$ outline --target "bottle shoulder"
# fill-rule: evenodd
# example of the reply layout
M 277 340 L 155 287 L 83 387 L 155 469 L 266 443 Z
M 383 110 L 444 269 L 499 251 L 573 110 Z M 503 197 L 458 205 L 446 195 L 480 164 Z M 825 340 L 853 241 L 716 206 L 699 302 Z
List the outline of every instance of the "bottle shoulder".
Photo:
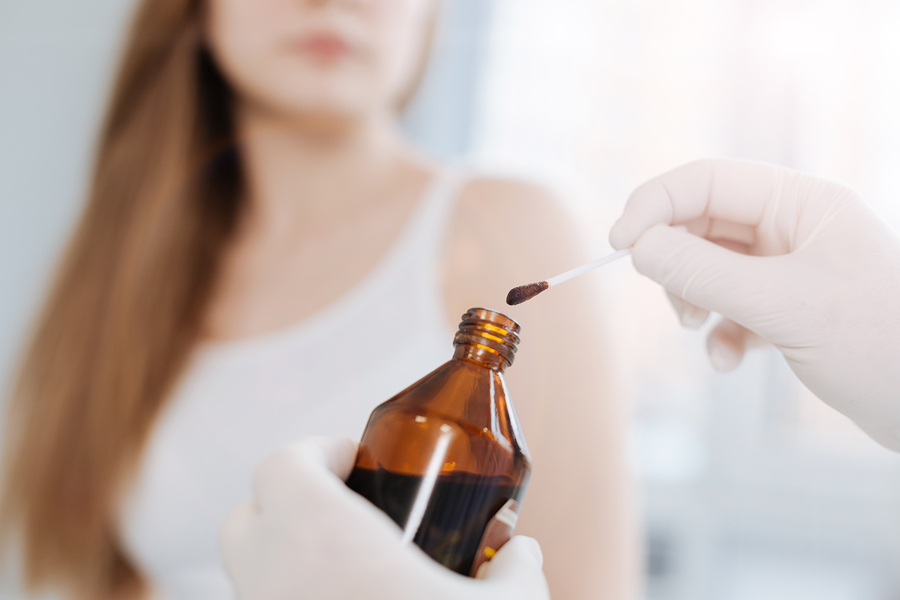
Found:
M 423 410 L 442 414 L 448 418 L 479 417 L 482 412 L 505 408 L 509 401 L 507 383 L 501 373 L 464 360 L 452 359 L 392 397 L 374 409 L 372 415 L 396 411 Z M 498 397 L 505 400 L 504 406 L 498 406 L 496 401 Z
M 425 436 L 454 432 L 462 437 L 496 443 L 499 450 L 512 454 L 528 454 L 517 418 L 510 400 L 505 380 L 501 373 L 461 360 L 453 359 L 376 408 L 371 415 L 367 430 L 403 430 L 412 435 Z

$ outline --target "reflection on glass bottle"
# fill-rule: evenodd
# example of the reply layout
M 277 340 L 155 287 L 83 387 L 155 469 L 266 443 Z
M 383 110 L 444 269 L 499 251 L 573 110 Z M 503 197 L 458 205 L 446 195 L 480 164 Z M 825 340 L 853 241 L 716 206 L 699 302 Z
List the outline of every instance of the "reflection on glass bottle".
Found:
M 373 410 L 362 438 L 356 464 L 346 484 L 386 512 L 404 531 L 404 541 L 413 541 L 437 561 L 462 574 L 473 575 L 479 564 L 492 556 L 511 531 L 531 470 L 529 455 L 502 374 L 513 361 L 520 328 L 515 321 L 493 310 L 474 308 L 465 313 L 454 339 L 454 358 Z

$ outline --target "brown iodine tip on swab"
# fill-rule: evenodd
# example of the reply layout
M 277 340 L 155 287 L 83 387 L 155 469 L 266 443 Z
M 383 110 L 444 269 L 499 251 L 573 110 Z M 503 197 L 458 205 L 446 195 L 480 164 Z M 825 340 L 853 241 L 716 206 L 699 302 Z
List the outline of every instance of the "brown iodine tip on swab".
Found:
M 507 304 L 511 306 L 517 305 L 533 298 L 550 287 L 547 281 L 532 283 L 525 285 L 512 288 L 509 292 L 506 299 Z
M 539 294 L 553 286 L 578 276 L 596 268 L 609 263 L 630 254 L 630 249 L 624 249 L 585 264 L 543 281 L 516 287 L 510 290 L 506 299 L 507 304 L 511 306 L 520 304 L 533 298 Z

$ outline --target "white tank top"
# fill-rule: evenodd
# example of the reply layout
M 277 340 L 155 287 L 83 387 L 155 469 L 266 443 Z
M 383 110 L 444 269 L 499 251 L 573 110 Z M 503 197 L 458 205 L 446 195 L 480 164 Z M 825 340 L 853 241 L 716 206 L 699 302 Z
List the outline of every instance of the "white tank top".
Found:
M 358 440 L 373 408 L 452 357 L 452 330 L 448 322 L 438 278 L 438 266 L 449 214 L 463 179 L 445 171 L 435 179 L 384 258 L 361 282 L 331 305 L 310 318 L 273 334 L 199 347 L 149 439 L 135 483 L 120 511 L 119 533 L 124 550 L 153 585 L 156 598 L 202 600 L 232 599 L 235 593 L 223 567 L 217 543 L 219 524 L 232 508 L 250 496 L 253 469 L 272 451 L 305 435 L 344 433 Z

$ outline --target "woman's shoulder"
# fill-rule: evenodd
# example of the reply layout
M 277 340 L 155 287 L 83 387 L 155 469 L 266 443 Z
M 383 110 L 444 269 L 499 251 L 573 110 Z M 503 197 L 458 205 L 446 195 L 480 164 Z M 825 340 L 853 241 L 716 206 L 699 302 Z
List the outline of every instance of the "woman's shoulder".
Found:
M 508 288 L 570 268 L 585 258 L 580 233 L 559 195 L 546 186 L 532 181 L 505 177 L 476 175 L 468 177 L 459 194 L 453 214 L 444 265 L 445 292 L 461 304 L 476 301 L 476 297 L 501 295 L 503 299 Z
M 520 257 L 530 257 L 539 263 L 554 262 L 576 257 L 580 252 L 580 233 L 561 196 L 548 186 L 534 181 L 500 176 L 476 175 L 469 178 L 460 192 L 454 218 L 454 231 L 460 234 L 476 232 L 486 229 L 495 232 L 494 238 Z
M 559 221 L 562 226 L 570 220 L 564 209 L 560 196 L 548 186 L 534 181 L 509 177 L 478 174 L 468 176 L 459 194 L 457 212 L 473 212 L 481 214 L 487 213 L 495 217 L 502 217 L 508 220 L 531 222 L 537 217 L 549 218 L 553 222 Z

